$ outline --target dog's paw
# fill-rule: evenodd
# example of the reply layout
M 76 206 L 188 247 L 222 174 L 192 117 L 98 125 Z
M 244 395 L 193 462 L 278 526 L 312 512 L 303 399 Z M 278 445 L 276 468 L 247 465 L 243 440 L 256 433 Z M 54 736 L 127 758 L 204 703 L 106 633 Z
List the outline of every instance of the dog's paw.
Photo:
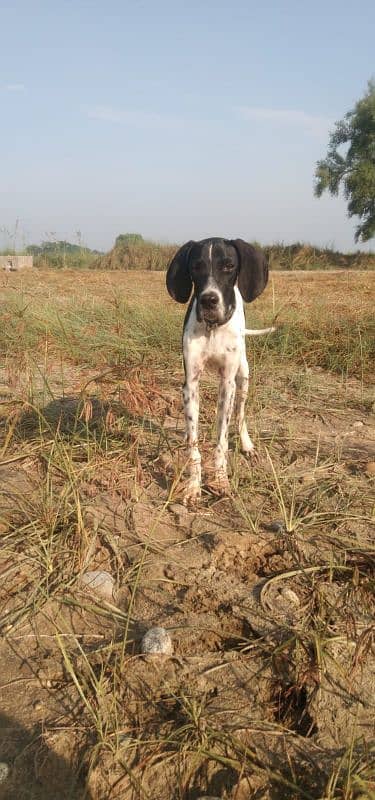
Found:
M 189 482 L 186 486 L 184 490 L 183 498 L 183 502 L 184 506 L 188 506 L 192 507 L 196 506 L 200 499 L 201 495 L 201 488 L 199 483 L 193 482 Z
M 231 495 L 231 488 L 229 480 L 227 475 L 221 472 L 218 472 L 213 479 L 209 482 L 208 487 L 211 492 L 216 495 L 220 497 L 229 496 Z
M 241 447 L 241 452 L 244 457 L 245 458 L 253 465 L 255 466 L 259 464 L 260 458 L 258 451 L 253 447 L 249 449 L 242 449 Z

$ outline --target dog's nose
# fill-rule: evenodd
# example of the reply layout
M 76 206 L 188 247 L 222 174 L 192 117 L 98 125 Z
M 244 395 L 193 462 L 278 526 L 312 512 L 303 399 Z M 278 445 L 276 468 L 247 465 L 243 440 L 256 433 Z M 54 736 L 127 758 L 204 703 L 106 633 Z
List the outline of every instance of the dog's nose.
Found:
M 201 299 L 200 301 L 202 306 L 207 309 L 212 309 L 216 306 L 218 305 L 219 300 L 218 295 L 214 292 L 205 292 L 205 293 L 201 295 Z

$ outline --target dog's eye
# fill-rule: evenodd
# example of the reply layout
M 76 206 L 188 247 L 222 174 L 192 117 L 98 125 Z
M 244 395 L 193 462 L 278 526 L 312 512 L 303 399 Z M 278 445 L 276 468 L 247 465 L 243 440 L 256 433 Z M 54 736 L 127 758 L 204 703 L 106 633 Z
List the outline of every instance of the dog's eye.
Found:
M 222 266 L 222 270 L 225 272 L 229 272 L 233 270 L 234 269 L 234 265 L 233 263 L 228 261 L 229 262 L 223 262 Z

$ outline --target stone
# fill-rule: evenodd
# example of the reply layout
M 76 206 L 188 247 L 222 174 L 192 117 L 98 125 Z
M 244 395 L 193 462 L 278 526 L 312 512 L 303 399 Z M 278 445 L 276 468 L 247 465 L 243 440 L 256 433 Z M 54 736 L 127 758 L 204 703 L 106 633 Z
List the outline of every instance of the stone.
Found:
M 270 531 L 271 532 L 279 533 L 279 534 L 287 532 L 286 531 L 285 522 L 281 519 L 276 519 L 265 525 L 266 529 Z
M 173 514 L 176 524 L 182 526 L 187 523 L 188 515 L 188 510 L 185 505 L 178 503 L 173 503 L 168 506 L 168 510 Z
M 83 587 L 89 590 L 99 597 L 109 602 L 113 602 L 114 581 L 112 577 L 108 572 L 99 570 L 85 572 L 81 577 L 81 583 Z
M 168 632 L 162 627 L 154 627 L 149 629 L 143 637 L 141 643 L 141 652 L 145 655 L 161 655 L 170 656 L 173 652 L 173 646 L 171 638 Z
M 173 503 L 168 506 L 168 510 L 172 513 L 176 514 L 180 514 L 187 515 L 188 512 L 185 506 L 181 503 Z
M 375 461 L 371 461 L 366 464 L 365 469 L 366 474 L 370 476 L 375 476 Z
M 9 775 L 10 769 L 9 770 L 9 765 L 5 762 L 0 762 L 0 784 L 4 782 L 5 782 Z
M 281 590 L 280 594 L 283 600 L 287 603 L 295 607 L 299 607 L 300 605 L 300 601 L 298 596 L 294 591 L 289 588 L 286 587 Z

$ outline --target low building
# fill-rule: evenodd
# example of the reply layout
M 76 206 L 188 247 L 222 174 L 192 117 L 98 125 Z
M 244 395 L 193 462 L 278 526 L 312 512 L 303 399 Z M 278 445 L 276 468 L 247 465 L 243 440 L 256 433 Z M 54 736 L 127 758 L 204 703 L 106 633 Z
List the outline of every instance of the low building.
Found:
M 33 256 L 27 255 L 2 255 L 0 258 L 0 271 L 11 272 L 29 269 L 33 267 Z

